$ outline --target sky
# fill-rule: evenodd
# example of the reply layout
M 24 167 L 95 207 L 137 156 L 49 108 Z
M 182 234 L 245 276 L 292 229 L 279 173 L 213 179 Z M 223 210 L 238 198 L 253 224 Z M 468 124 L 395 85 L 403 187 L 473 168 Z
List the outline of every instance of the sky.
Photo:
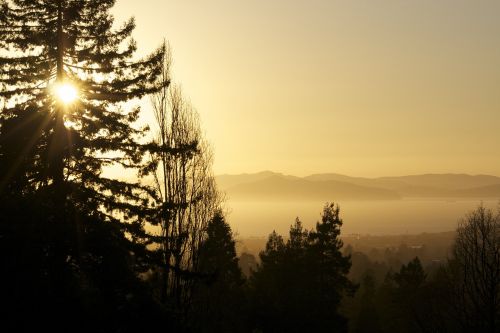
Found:
M 141 55 L 150 52 L 166 37 L 173 50 L 173 75 L 199 113 L 204 131 L 215 152 L 214 172 L 235 174 L 271 170 L 299 176 L 327 172 L 369 177 L 429 173 L 459 173 L 500 175 L 500 18 L 500 1 L 430 0 L 251 0 L 241 1 L 219 0 L 117 0 L 113 13 L 118 23 L 134 15 L 137 27 L 134 33 Z M 146 102 L 144 113 L 151 113 Z

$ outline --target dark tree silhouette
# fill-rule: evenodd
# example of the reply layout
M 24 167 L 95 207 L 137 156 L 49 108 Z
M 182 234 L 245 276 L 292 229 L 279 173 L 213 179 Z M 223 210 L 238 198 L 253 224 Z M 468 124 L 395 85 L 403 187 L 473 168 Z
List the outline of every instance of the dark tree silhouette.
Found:
M 206 276 L 193 287 L 193 310 L 195 327 L 201 332 L 235 332 L 244 331 L 246 323 L 244 319 L 244 302 L 243 287 L 244 279 L 238 264 L 238 259 L 236 255 L 235 244 L 231 230 L 221 213 L 217 213 L 208 225 L 206 232 L 206 238 L 202 243 L 199 249 L 200 252 L 198 270 Z
M 376 286 L 375 279 L 372 272 L 369 269 L 364 276 L 362 281 L 360 290 L 357 292 L 361 294 L 361 302 L 358 315 L 356 319 L 356 325 L 354 331 L 355 333 L 381 332 L 380 321 L 378 314 L 378 310 L 375 301 Z
M 351 263 L 349 257 L 342 254 L 341 249 L 343 244 L 339 237 L 342 223 L 339 214 L 339 208 L 333 204 L 327 204 L 324 208 L 321 222 L 318 222 L 315 229 L 311 231 L 304 230 L 298 218 L 290 230 L 290 237 L 285 245 L 282 238 L 274 232 L 270 235 L 265 251 L 260 254 L 261 264 L 252 277 L 251 281 L 255 299 L 256 325 L 264 331 L 279 332 L 283 331 L 292 332 L 312 331 L 316 332 L 347 331 L 347 320 L 339 314 L 338 308 L 343 295 L 354 293 L 355 287 L 347 277 Z
M 212 152 L 210 146 L 203 137 L 197 112 L 184 97 L 180 88 L 170 83 L 170 69 L 171 57 L 168 45 L 164 42 L 165 55 L 162 62 L 162 74 L 159 78 L 158 85 L 164 87 L 152 96 L 152 103 L 155 116 L 157 132 L 155 143 L 160 149 L 151 152 L 149 162 L 143 170 L 143 174 L 152 176 L 155 186 L 154 198 L 157 209 L 157 219 L 150 221 L 160 227 L 160 235 L 154 239 L 157 246 L 156 254 L 159 259 L 162 277 L 161 298 L 164 302 L 169 297 L 174 298 L 177 306 L 188 302 L 192 282 L 184 272 L 197 272 L 199 249 L 204 238 L 204 230 L 221 206 L 222 198 L 217 189 L 212 171 Z
M 481 205 L 462 220 L 457 229 L 455 242 L 450 250 L 452 256 L 446 261 L 428 261 L 425 270 L 418 256 L 399 267 L 395 273 L 390 267 L 383 283 L 376 289 L 374 297 L 371 297 L 371 282 L 365 278 L 362 282 L 360 292 L 352 301 L 344 299 L 342 310 L 349 316 L 351 331 L 414 332 L 499 332 L 499 308 L 498 304 L 500 277 L 500 242 L 499 231 L 500 212 L 496 212 Z M 373 266 L 368 257 L 353 251 L 352 256 L 357 277 L 365 266 L 367 275 Z M 400 246 L 398 251 L 390 251 L 386 259 L 392 266 L 409 255 L 408 246 Z
M 450 263 L 449 278 L 453 286 L 459 319 L 462 324 L 464 331 L 487 332 L 498 332 L 500 328 L 500 209 L 496 212 L 481 205 L 477 209 L 468 214 L 461 222 L 457 229 L 457 234 L 453 250 L 453 257 Z
M 32 190 L 50 187 L 54 193 L 55 217 L 59 219 L 64 218 L 66 209 L 71 206 L 98 215 L 103 219 L 118 222 L 117 215 L 133 224 L 139 222 L 137 204 L 145 204 L 136 191 L 141 190 L 136 184 L 103 177 L 102 167 L 118 164 L 129 169 L 140 165 L 144 147 L 137 142 L 143 131 L 132 126 L 140 110 L 126 111 L 122 106 L 124 102 L 158 90 L 156 79 L 160 72 L 161 48 L 146 59 L 138 61 L 132 59 L 136 46 L 130 36 L 135 22 L 131 20 L 117 30 L 112 30 L 113 17 L 108 13 L 115 1 L 101 0 L 80 1 L 74 0 L 52 1 L 3 1 L 0 46 L 10 52 L 1 58 L 0 95 L 6 103 L 1 115 L 2 121 L 17 117 L 24 112 L 31 112 L 38 126 L 27 146 L 20 147 L 20 151 L 30 151 L 33 147 L 37 147 L 38 168 L 27 179 Z M 57 96 L 57 88 L 64 84 L 71 84 L 79 91 L 78 98 L 73 104 L 64 104 Z M 8 166 L 13 169 L 17 168 L 15 163 Z
M 425 272 L 418 257 L 416 257 L 407 264 L 401 266 L 400 271 L 395 273 L 393 277 L 396 287 L 393 295 L 399 315 L 397 322 L 399 322 L 399 326 L 402 331 L 413 332 L 417 332 L 422 331 L 426 324 L 422 321 L 423 313 L 426 311 L 422 297 L 424 293 L 423 287 L 427 277 Z
M 156 80 L 161 71 L 161 60 L 164 50 L 159 49 L 143 60 L 134 61 L 135 43 L 131 37 L 135 22 L 131 19 L 118 29 L 112 29 L 113 19 L 109 12 L 115 1 L 109 0 L 13 0 L 0 2 L 0 97 L 3 107 L 0 114 L 0 191 L 2 258 L 6 269 L 13 273 L 4 275 L 8 282 L 4 284 L 13 302 L 25 300 L 24 309 L 32 308 L 27 313 L 60 313 L 61 317 L 76 318 L 103 316 L 112 321 L 120 316 L 131 319 L 133 304 L 143 304 L 145 310 L 155 306 L 139 302 L 142 285 L 136 277 L 135 272 L 146 268 L 143 225 L 149 213 L 149 201 L 144 194 L 148 189 L 136 182 L 129 182 L 104 176 L 103 168 L 111 165 L 131 169 L 141 167 L 144 151 L 155 147 L 138 143 L 144 130 L 133 126 L 139 115 L 139 108 L 128 112 L 124 103 L 161 89 Z M 78 91 L 75 102 L 65 101 L 58 96 L 59 88 L 68 90 L 71 85 Z M 128 320 L 123 320 L 114 328 L 127 327 Z
M 400 271 L 394 274 L 394 279 L 398 287 L 399 288 L 405 291 L 409 291 L 414 290 L 418 288 L 425 282 L 426 276 L 424 270 L 418 257 L 417 256 L 406 265 L 402 265 Z
M 333 329 L 340 330 L 345 329 L 347 322 L 343 317 L 336 313 L 332 313 L 332 309 L 337 309 L 340 303 L 342 297 L 345 293 L 349 294 L 354 292 L 356 288 L 347 277 L 351 265 L 350 256 L 343 256 L 341 250 L 343 243 L 340 237 L 340 228 L 343 222 L 340 216 L 340 208 L 332 203 L 324 206 L 321 222 L 317 223 L 315 231 L 311 231 L 309 235 L 308 268 L 308 273 L 313 278 L 312 287 L 310 291 L 315 299 L 315 306 L 318 311 L 314 313 L 318 331 L 324 331 Z

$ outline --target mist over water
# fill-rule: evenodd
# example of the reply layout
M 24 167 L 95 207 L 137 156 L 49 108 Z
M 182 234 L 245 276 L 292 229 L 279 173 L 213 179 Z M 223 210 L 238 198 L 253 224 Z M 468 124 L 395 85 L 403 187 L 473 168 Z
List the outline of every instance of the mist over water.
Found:
M 435 198 L 414 198 L 398 200 L 357 201 L 338 201 L 344 223 L 342 229 L 344 235 L 353 233 L 377 235 L 392 234 L 411 234 L 440 232 L 455 230 L 460 219 L 467 213 L 475 208 L 483 201 L 484 207 L 496 208 L 500 201 L 489 198 L 483 200 L 479 199 Z M 287 235 L 291 225 L 298 216 L 306 228 L 311 229 L 320 218 L 320 213 L 325 203 L 312 201 L 308 202 L 280 202 L 238 201 L 229 199 L 227 205 L 229 212 L 229 220 L 233 229 L 239 238 L 252 237 L 265 237 L 275 229 L 279 234 Z

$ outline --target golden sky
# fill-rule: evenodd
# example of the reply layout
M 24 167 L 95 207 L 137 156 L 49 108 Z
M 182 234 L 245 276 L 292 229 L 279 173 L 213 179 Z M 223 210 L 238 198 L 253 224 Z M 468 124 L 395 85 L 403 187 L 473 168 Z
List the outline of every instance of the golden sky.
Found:
M 175 80 L 180 83 L 200 114 L 207 137 L 215 149 L 215 173 L 238 173 L 271 170 L 297 175 L 330 172 L 361 176 L 376 176 L 447 172 L 500 175 L 500 1 L 466 0 L 343 0 L 117 0 L 114 13 L 118 22 L 135 15 L 137 26 L 134 34 L 141 52 L 147 52 L 159 45 L 164 36 L 173 48 Z

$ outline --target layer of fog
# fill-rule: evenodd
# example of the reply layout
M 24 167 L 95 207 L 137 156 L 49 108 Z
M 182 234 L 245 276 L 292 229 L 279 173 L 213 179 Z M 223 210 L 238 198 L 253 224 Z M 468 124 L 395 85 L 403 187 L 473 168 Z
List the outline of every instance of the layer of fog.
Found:
M 381 200 L 373 201 L 338 201 L 344 223 L 342 230 L 342 234 L 369 234 L 373 235 L 394 234 L 411 234 L 439 232 L 455 230 L 458 222 L 467 212 L 473 210 L 482 202 L 487 207 L 495 208 L 500 204 L 498 200 L 490 199 L 462 199 L 450 198 L 426 199 Z M 281 202 L 237 201 L 228 200 L 227 205 L 229 212 L 229 221 L 235 233 L 241 238 L 266 236 L 274 230 L 283 235 L 287 235 L 290 226 L 294 221 L 296 217 L 300 218 L 306 228 L 311 228 L 319 220 L 324 202 Z

